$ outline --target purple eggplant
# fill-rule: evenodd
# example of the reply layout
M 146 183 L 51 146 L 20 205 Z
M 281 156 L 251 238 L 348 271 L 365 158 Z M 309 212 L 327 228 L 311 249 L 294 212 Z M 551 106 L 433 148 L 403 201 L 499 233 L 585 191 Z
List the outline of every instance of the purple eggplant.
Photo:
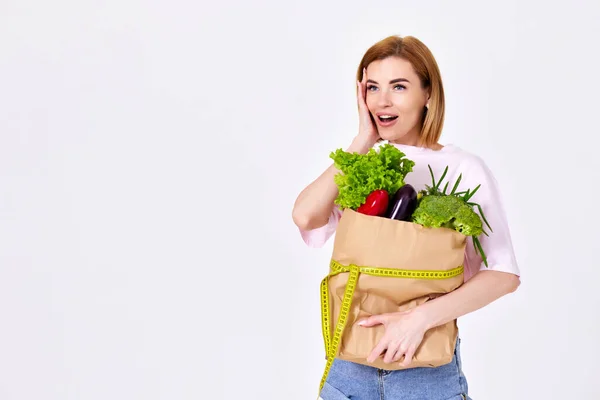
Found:
M 417 191 L 409 184 L 405 184 L 397 190 L 392 199 L 390 199 L 389 206 L 385 216 L 388 218 L 404 221 L 409 221 L 417 205 Z

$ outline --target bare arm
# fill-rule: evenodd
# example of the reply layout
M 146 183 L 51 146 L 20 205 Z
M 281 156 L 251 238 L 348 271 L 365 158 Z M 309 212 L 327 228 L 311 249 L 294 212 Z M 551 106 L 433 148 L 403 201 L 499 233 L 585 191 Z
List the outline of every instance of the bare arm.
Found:
M 334 181 L 334 175 L 340 171 L 332 164 L 315 180 L 304 189 L 300 193 L 295 202 L 292 214 L 293 221 L 300 229 L 307 230 L 318 228 L 326 224 L 333 209 L 334 205 L 334 201 L 338 194 L 338 188 Z M 346 150 L 349 152 L 357 152 L 363 154 L 367 153 L 372 146 L 372 142 L 359 136 L 357 136 Z
M 419 309 L 419 314 L 422 314 L 426 322 L 426 330 L 442 325 L 459 317 L 477 310 L 489 304 L 507 294 L 514 292 L 520 284 L 520 278 L 514 274 L 496 271 L 491 271 L 481 270 L 459 288 L 445 295 L 425 303 Z
M 334 201 L 338 194 L 338 189 L 333 177 L 340 171 L 332 164 L 315 180 L 300 193 L 295 202 L 292 214 L 293 221 L 301 230 L 311 230 L 325 225 L 328 221 L 334 206 Z M 366 154 L 380 138 L 376 127 L 371 120 L 371 115 L 365 100 L 367 75 L 363 69 L 362 81 L 357 81 L 357 103 L 359 114 L 359 132 L 346 151 Z
M 518 276 L 510 273 L 483 270 L 479 272 L 456 290 L 407 311 L 390 313 L 372 316 L 358 322 L 359 326 L 368 327 L 385 324 L 386 333 L 368 357 L 366 361 L 373 362 L 387 348 L 383 361 L 387 363 L 396 362 L 404 355 L 403 366 L 409 366 L 427 330 L 451 321 L 476 310 L 511 292 L 515 291 L 521 282 Z

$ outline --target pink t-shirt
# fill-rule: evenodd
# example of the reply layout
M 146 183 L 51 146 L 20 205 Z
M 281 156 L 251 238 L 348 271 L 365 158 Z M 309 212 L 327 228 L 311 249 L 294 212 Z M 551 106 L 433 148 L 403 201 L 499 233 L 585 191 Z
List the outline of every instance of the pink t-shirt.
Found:
M 463 174 L 457 190 L 474 189 L 478 184 L 482 184 L 471 200 L 481 206 L 493 232 L 484 224 L 485 229 L 489 236 L 481 235 L 479 239 L 486 255 L 489 267 L 485 266 L 480 257 L 475 251 L 471 238 L 468 238 L 465 254 L 465 281 L 471 277 L 480 270 L 490 270 L 508 272 L 516 275 L 520 275 L 519 267 L 517 263 L 512 243 L 509 226 L 503 205 L 498 183 L 490 170 L 481 158 L 458 147 L 450 144 L 445 146 L 440 151 L 420 147 L 390 143 L 407 155 L 405 156 L 415 162 L 413 169 L 405 178 L 405 183 L 411 184 L 417 191 L 424 189 L 426 184 L 431 185 L 432 181 L 428 166 L 430 165 L 437 181 L 441 177 L 446 166 L 448 166 L 448 172 L 442 183 L 442 188 L 448 180 L 450 190 L 458 178 L 459 174 Z M 331 214 L 328 223 L 321 227 L 310 230 L 300 230 L 301 237 L 309 247 L 322 247 L 330 238 L 334 234 L 341 215 L 340 209 L 335 206 Z

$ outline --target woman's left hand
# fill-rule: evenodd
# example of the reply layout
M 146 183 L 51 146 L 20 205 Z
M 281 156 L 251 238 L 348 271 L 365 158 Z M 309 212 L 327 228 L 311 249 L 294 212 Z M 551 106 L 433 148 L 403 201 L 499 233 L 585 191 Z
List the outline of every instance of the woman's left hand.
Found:
M 382 324 L 385 326 L 385 334 L 366 360 L 371 363 L 377 359 L 385 349 L 386 351 L 383 361 L 386 363 L 397 362 L 404 354 L 405 358 L 401 364 L 404 367 L 408 367 L 427 330 L 427 321 L 425 316 L 418 307 L 407 311 L 374 315 L 357 323 L 364 327 L 370 327 Z

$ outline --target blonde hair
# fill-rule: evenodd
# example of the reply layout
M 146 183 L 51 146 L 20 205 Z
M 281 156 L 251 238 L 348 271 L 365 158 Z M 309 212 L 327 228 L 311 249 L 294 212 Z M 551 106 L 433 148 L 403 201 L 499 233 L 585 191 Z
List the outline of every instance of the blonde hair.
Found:
M 409 36 L 402 37 L 398 36 L 389 36 L 370 47 L 364 55 L 359 65 L 357 73 L 357 80 L 362 81 L 363 71 L 371 62 L 392 57 L 399 57 L 409 62 L 420 80 L 422 88 L 428 90 L 430 94 L 429 105 L 428 109 L 424 107 L 421 131 L 419 141 L 421 146 L 429 147 L 437 143 L 441 135 L 444 121 L 445 109 L 445 102 L 443 86 L 440 72 L 436 60 L 427 46 L 415 37 Z

